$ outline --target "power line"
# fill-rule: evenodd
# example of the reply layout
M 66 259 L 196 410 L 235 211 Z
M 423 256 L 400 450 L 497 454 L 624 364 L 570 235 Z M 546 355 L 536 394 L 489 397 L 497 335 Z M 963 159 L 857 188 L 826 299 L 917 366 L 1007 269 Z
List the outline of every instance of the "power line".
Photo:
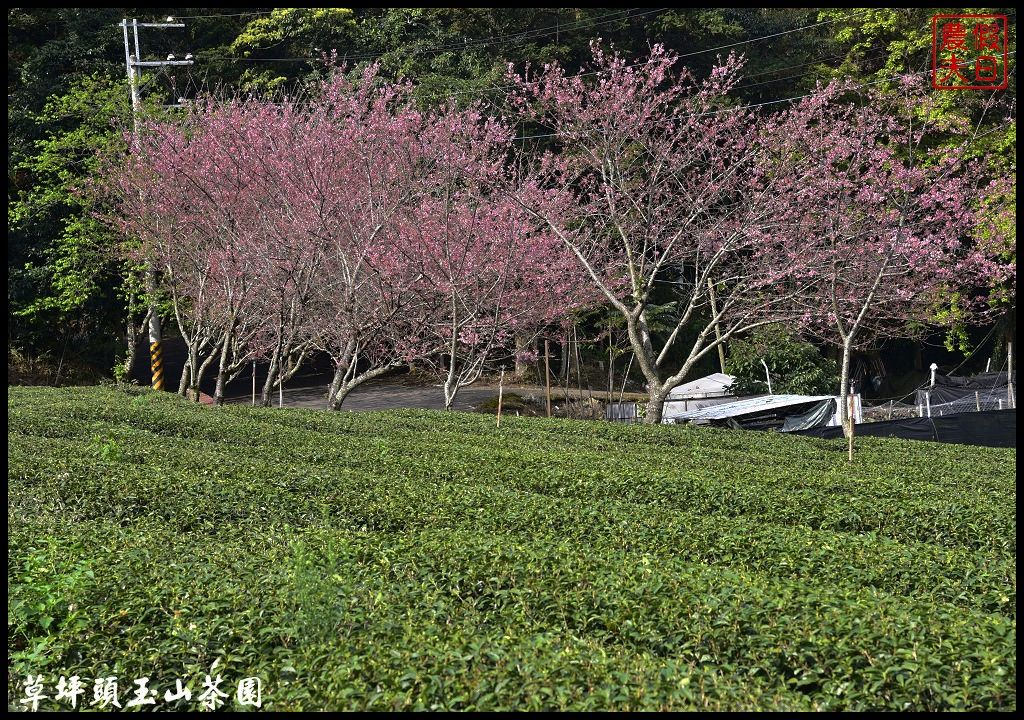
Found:
M 411 54 L 434 54 L 451 50 L 466 50 L 493 44 L 533 40 L 567 31 L 578 29 L 590 25 L 600 25 L 612 22 L 633 19 L 663 12 L 671 8 L 662 8 L 630 15 L 633 9 L 618 10 L 593 18 L 586 18 L 563 24 L 558 24 L 511 34 L 499 35 L 478 39 L 419 49 L 405 51 Z M 319 60 L 318 56 L 254 58 L 230 56 L 206 56 L 211 59 L 234 60 L 252 62 L 307 62 Z M 361 54 L 343 55 L 345 59 L 355 61 L 378 60 L 385 56 L 366 53 Z
M 799 27 L 787 31 L 753 38 L 728 45 L 693 52 L 677 56 L 678 58 L 689 57 L 742 44 L 754 43 L 782 35 L 818 27 L 822 25 L 837 22 L 838 19 Z M 502 86 L 494 86 L 482 92 L 492 92 L 513 89 L 516 85 L 506 85 Z M 576 78 L 602 74 L 608 71 L 590 71 L 571 76 L 569 78 Z M 631 68 L 640 67 L 650 64 L 654 60 L 648 60 L 624 65 L 623 68 Z M 481 92 L 481 91 L 456 91 L 450 94 L 463 94 Z M 539 84 L 539 81 L 523 83 L 527 85 Z M 857 15 L 862 15 L 869 11 L 864 11 Z
M 679 57 L 687 57 L 729 48 L 749 43 L 761 41 L 800 31 L 834 23 L 849 18 L 836 18 L 836 19 L 824 21 L 788 30 L 759 37 L 754 39 L 741 41 L 716 47 L 680 55 Z M 871 10 L 866 10 L 851 16 L 856 17 L 867 14 Z
M 786 102 L 790 102 L 811 97 L 813 92 L 801 95 L 787 98 L 756 103 L 706 112 L 680 116 L 682 118 L 699 117 L 767 106 Z M 931 73 L 934 71 L 930 69 L 925 71 L 901 74 L 875 80 L 855 85 L 854 87 L 859 88 L 899 79 L 905 77 L 912 77 Z M 540 134 L 513 138 L 513 140 L 521 140 L 560 136 L 567 133 L 552 133 Z M 1013 50 L 1009 55 L 1015 54 Z
M 745 79 L 783 71 L 807 66 L 829 62 L 833 60 L 843 59 L 849 56 L 845 53 L 840 54 L 808 61 L 792 65 L 760 71 L 760 72 L 744 75 Z M 880 54 L 860 59 L 862 60 L 869 60 L 884 56 L 884 54 Z
M 742 44 L 758 42 L 763 40 L 836 22 L 841 19 L 837 19 L 808 25 L 739 42 L 686 54 L 678 57 L 687 57 L 696 55 Z M 430 94 L 434 97 L 471 94 L 485 95 L 489 93 L 499 92 L 515 88 L 515 85 L 493 86 L 483 89 L 458 90 L 445 93 L 439 92 Z M 704 114 L 710 114 L 759 107 L 802 99 L 810 96 L 808 94 L 788 98 L 752 104 L 735 108 L 729 108 Z M 821 60 L 817 60 L 755 73 L 746 77 L 757 77 L 768 73 L 781 71 L 845 57 L 845 55 L 837 55 Z M 216 59 L 254 61 L 271 61 L 294 60 L 308 61 L 315 58 L 240 58 L 229 56 L 206 56 L 200 59 Z M 559 133 L 547 133 L 513 138 L 513 140 L 522 140 L 557 136 Z M 568 77 L 575 78 L 597 75 L 607 72 L 598 70 L 580 73 Z M 647 60 L 625 65 L 626 68 L 644 66 L 650 64 L 653 60 Z M 549 26 L 541 29 L 548 29 L 552 27 L 559 27 L 563 29 L 571 29 L 572 25 L 584 22 L 590 22 L 589 18 L 585 21 L 579 21 L 562 26 Z M 901 76 L 890 77 L 865 83 L 859 87 L 895 79 Z M 240 13 L 226 16 L 237 16 L 254 14 L 269 14 L 270 10 L 258 13 Z M 220 17 L 213 15 L 206 16 L 179 16 L 178 19 L 186 19 L 204 17 Z M 755 83 L 739 86 L 734 89 L 739 89 L 756 86 L 765 83 Z M 516 37 L 516 34 L 506 36 L 496 36 L 491 39 L 498 39 Z M 798 76 L 790 76 L 785 78 L 778 78 L 764 82 L 780 81 Z M 525 85 L 538 85 L 540 81 L 527 81 Z M 606 22 L 608 16 L 600 16 L 597 22 Z M 863 59 L 876 59 L 883 55 L 877 55 Z M 662 12 L 668 8 L 662 8 L 653 12 Z M 856 17 L 870 11 L 867 10 L 854 16 Z M 931 70 L 913 74 L 924 74 Z M 1015 50 L 1008 54 L 1013 56 Z M 628 10 L 619 12 L 630 12 Z
M 436 53 L 448 50 L 475 48 L 498 42 L 539 38 L 588 24 L 597 25 L 618 20 L 633 19 L 644 16 L 663 12 L 671 8 L 662 8 L 629 16 L 630 9 L 615 12 L 593 19 L 583 19 L 564 25 L 560 24 L 514 34 L 494 36 L 468 43 L 440 46 L 419 50 L 413 50 L 411 54 Z M 679 58 L 694 56 L 746 44 L 750 44 L 838 22 L 844 18 L 837 18 L 707 49 L 683 54 Z M 515 85 L 493 85 L 488 88 L 478 88 L 446 92 L 440 91 L 430 94 L 431 98 L 471 94 L 481 97 L 515 88 Z M 205 56 L 201 59 L 235 60 L 249 62 L 310 62 L 320 58 L 309 57 L 241 58 L 230 56 Z M 346 61 L 380 60 L 383 56 L 364 55 L 343 56 Z M 571 76 L 575 78 L 601 74 L 608 71 L 590 71 Z M 653 61 L 649 60 L 626 65 L 625 67 L 641 67 Z M 852 16 L 858 17 L 871 11 L 866 10 Z M 787 69 L 815 63 L 812 62 L 791 66 Z M 530 85 L 538 84 L 538 81 L 524 83 Z M 541 33 L 544 29 L 552 32 Z M 769 72 L 782 71 L 777 69 Z M 529 33 L 535 33 L 531 38 Z
M 758 82 L 745 84 L 736 86 L 733 90 L 738 90 L 802 77 L 806 76 L 806 72 L 779 77 L 772 78 Z M 822 61 L 812 61 L 814 62 L 805 63 L 787 68 L 782 68 L 772 71 L 767 71 L 743 76 L 745 79 L 762 76 L 771 72 L 781 72 L 782 70 L 809 65 L 819 64 Z M 871 60 L 880 58 L 886 55 L 883 53 L 877 55 L 864 58 L 861 60 Z M 835 68 L 829 68 L 831 71 Z M 835 56 L 838 57 L 846 57 L 844 56 Z
M 197 15 L 173 16 L 176 19 L 196 19 L 211 18 L 234 17 L 265 15 L 271 14 L 275 11 L 271 10 L 272 11 L 255 11 L 242 13 L 224 14 Z
M 464 43 L 455 43 L 436 49 L 457 49 L 465 47 L 475 47 L 487 45 L 492 43 L 531 40 L 581 28 L 591 24 L 599 25 L 611 22 L 633 19 L 663 12 L 671 8 L 661 8 L 631 15 L 632 9 L 617 10 L 594 18 L 585 18 L 564 24 L 557 24 L 537 29 L 522 31 L 514 34 L 494 36 Z
M 554 25 L 536 30 L 529 30 L 513 34 L 495 36 L 465 43 L 458 43 L 419 50 L 410 51 L 415 54 L 437 52 L 486 45 L 493 43 L 542 37 L 589 24 L 601 24 L 618 20 L 634 19 L 645 16 L 664 12 L 672 8 L 662 8 L 628 16 L 630 10 L 618 11 L 600 17 L 595 21 L 588 19 L 580 20 L 564 25 Z M 849 18 L 837 18 L 728 44 L 679 55 L 680 58 L 690 57 L 729 48 L 761 41 L 834 23 Z M 257 62 L 306 62 L 321 59 L 314 56 L 297 57 L 245 58 L 230 56 L 212 56 L 211 59 L 235 60 Z M 344 57 L 356 61 L 381 59 L 384 55 L 361 54 Z M 610 15 L 627 13 L 621 17 L 607 19 Z M 858 17 L 871 11 L 865 10 L 851 17 Z M 539 33 L 545 30 L 551 31 L 530 37 L 531 33 Z
M 952 374 L 958 370 L 972 358 L 980 348 L 984 346 L 995 331 L 997 326 L 993 325 L 989 332 L 977 346 L 965 357 L 963 361 L 950 371 L 947 376 L 952 376 Z
M 734 107 L 713 111 L 688 115 L 681 117 L 695 117 L 754 108 L 803 99 L 810 97 L 813 93 L 803 95 Z M 931 69 L 924 71 L 892 76 L 860 84 L 853 87 L 863 87 L 900 78 L 907 75 L 914 76 L 931 73 Z M 510 139 L 514 141 L 555 137 L 566 133 L 546 133 L 526 136 L 520 136 Z M 104 108 L 100 107 L 88 116 L 85 122 L 95 119 Z M 594 71 L 587 73 L 583 73 L 572 77 L 581 77 L 589 75 L 599 74 L 607 71 Z M 462 94 L 477 91 L 457 91 L 449 94 Z M 636 64 L 632 67 L 649 64 L 651 60 Z M 81 160 L 68 160 L 74 164 L 83 164 Z M 506 89 L 502 87 L 496 87 L 484 92 Z M 1015 65 L 1010 71 L 1010 75 L 1015 72 Z M 196 82 L 195 86 L 198 91 L 201 87 Z M 1012 51 L 1007 55 L 1014 55 L 1016 51 Z M 208 79 L 209 70 L 205 73 Z M 743 87 L 750 87 L 754 85 L 748 85 Z M 506 86 L 510 88 L 515 86 Z

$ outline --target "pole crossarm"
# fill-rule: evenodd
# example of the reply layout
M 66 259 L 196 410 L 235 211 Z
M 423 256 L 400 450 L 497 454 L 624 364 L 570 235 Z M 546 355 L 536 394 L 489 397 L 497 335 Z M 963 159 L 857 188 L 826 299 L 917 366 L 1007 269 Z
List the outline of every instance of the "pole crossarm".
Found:
M 190 60 L 175 60 L 173 61 L 131 61 L 130 65 L 134 67 L 148 67 L 171 66 L 193 65 L 194 61 Z

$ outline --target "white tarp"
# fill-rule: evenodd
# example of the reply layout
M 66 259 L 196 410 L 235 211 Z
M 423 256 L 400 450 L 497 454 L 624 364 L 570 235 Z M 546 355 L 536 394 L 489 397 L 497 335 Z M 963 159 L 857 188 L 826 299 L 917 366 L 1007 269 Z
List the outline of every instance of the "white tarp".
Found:
M 714 373 L 678 386 L 670 391 L 667 399 L 694 399 L 727 395 L 731 393 L 730 388 L 735 381 L 735 376 L 723 373 Z
M 665 403 L 663 413 L 664 420 L 670 422 L 680 414 L 702 408 L 734 401 L 735 397 L 730 388 L 735 380 L 734 376 L 723 373 L 714 373 L 678 386 L 670 391 Z
M 798 406 L 834 398 L 838 402 L 840 398 L 833 396 L 817 396 L 780 394 L 751 397 L 675 414 L 669 422 L 706 422 L 731 418 L 792 406 Z M 854 416 L 859 423 L 862 419 L 860 397 L 858 393 L 854 398 Z M 839 424 L 834 415 L 829 425 Z

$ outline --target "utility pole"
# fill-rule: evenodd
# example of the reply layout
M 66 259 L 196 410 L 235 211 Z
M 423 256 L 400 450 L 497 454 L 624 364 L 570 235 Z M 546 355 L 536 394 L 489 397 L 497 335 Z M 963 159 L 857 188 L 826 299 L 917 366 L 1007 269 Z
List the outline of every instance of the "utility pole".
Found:
M 851 386 L 848 398 L 849 432 L 848 437 L 848 462 L 853 462 L 854 450 L 855 417 L 854 410 L 854 396 Z
M 185 60 L 175 60 L 173 55 L 162 61 L 141 61 L 138 27 L 167 28 L 184 28 L 184 23 L 176 23 L 169 17 L 165 23 L 139 23 L 135 18 L 131 21 L 134 43 L 134 54 L 132 54 L 129 39 L 129 20 L 123 19 L 121 25 L 123 31 L 127 72 L 131 91 L 133 122 L 133 142 L 136 153 L 140 148 L 139 125 L 139 115 L 141 108 L 141 100 L 139 87 L 140 67 L 159 67 L 175 65 L 193 65 L 191 55 L 187 55 Z M 161 323 L 155 304 L 156 281 L 154 268 L 148 262 L 145 273 L 146 290 L 149 306 L 149 332 L 152 384 L 154 390 L 164 390 L 164 374 L 162 358 L 161 333 Z

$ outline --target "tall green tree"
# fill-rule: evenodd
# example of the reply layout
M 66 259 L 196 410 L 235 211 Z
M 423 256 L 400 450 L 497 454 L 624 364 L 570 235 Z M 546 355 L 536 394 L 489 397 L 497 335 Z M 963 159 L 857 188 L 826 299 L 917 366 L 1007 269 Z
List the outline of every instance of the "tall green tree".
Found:
M 9 203 L 9 245 L 8 298 L 11 314 L 9 337 L 34 345 L 65 344 L 69 338 L 110 338 L 110 330 L 121 323 L 119 292 L 123 291 L 124 269 L 111 259 L 110 248 L 121 240 L 92 217 L 92 201 L 83 184 L 96 167 L 98 152 L 123 144 L 121 132 L 130 109 L 124 86 L 98 73 L 81 78 L 64 94 L 50 97 L 40 112 L 29 115 L 35 124 L 47 128 L 45 136 L 34 141 L 34 152 L 22 157 L 12 170 L 22 186 Z

